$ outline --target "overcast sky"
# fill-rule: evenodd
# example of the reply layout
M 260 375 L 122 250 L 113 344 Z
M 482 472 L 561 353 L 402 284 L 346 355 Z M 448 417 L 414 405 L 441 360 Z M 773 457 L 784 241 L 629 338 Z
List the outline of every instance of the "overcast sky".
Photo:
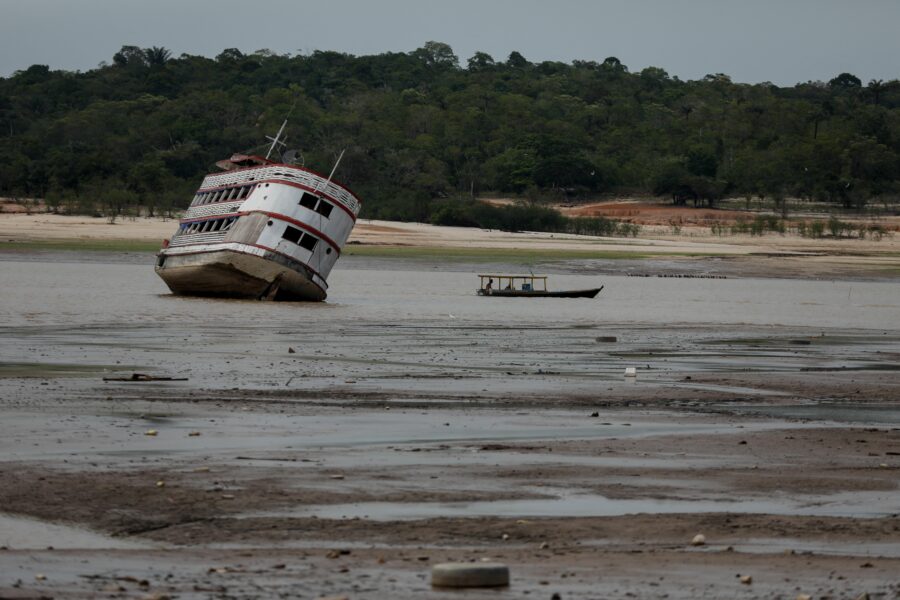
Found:
M 786 86 L 809 80 L 827 80 L 844 71 L 863 79 L 900 79 L 900 0 L 284 0 L 0 0 L 0 77 L 35 64 L 47 64 L 53 69 L 88 70 L 111 58 L 122 45 L 165 46 L 176 56 L 186 53 L 213 57 L 230 46 L 249 52 L 266 47 L 280 54 L 332 50 L 358 55 L 412 51 L 432 39 L 450 44 L 463 64 L 479 49 L 502 61 L 515 49 L 532 62 L 594 60 L 616 55 L 632 72 L 656 65 L 683 79 L 696 79 L 710 73 L 726 73 L 736 81 L 752 83 L 767 81 Z

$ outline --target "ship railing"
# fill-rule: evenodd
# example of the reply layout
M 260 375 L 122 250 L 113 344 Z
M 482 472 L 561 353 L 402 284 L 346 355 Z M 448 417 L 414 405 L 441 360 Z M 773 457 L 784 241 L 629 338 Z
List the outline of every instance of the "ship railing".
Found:
M 278 179 L 299 184 L 323 194 L 341 203 L 355 215 L 359 213 L 359 201 L 346 189 L 317 175 L 310 172 L 297 169 L 289 169 L 282 166 L 272 166 L 259 169 L 242 170 L 209 175 L 204 179 L 201 189 L 205 189 L 263 180 Z
M 214 243 L 223 241 L 228 232 L 226 231 L 189 234 L 177 234 L 170 240 L 169 247 L 177 247 L 198 244 Z
M 230 214 L 238 211 L 243 201 L 204 205 L 189 208 L 183 215 L 182 219 L 191 219 L 216 216 L 226 214 Z

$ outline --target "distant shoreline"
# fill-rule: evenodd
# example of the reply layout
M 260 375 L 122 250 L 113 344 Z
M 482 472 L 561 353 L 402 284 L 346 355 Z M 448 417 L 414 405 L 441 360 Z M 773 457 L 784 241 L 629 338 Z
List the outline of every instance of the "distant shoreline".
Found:
M 388 221 L 360 220 L 343 251 L 343 255 L 384 259 L 422 259 L 470 262 L 498 261 L 513 264 L 532 264 L 559 261 L 631 261 L 664 260 L 678 262 L 699 261 L 718 271 L 764 276 L 819 278 L 848 276 L 881 279 L 900 279 L 900 238 L 888 236 L 879 241 L 864 239 L 811 239 L 788 235 L 768 234 L 761 236 L 738 235 L 721 237 L 713 235 L 706 227 L 684 227 L 678 235 L 661 228 L 645 228 L 638 238 L 599 237 L 535 232 L 511 232 Z M 0 252 L 79 251 L 124 253 L 133 252 L 156 252 L 175 231 L 177 220 L 145 217 L 120 219 L 111 224 L 104 218 L 47 214 L 0 213 Z

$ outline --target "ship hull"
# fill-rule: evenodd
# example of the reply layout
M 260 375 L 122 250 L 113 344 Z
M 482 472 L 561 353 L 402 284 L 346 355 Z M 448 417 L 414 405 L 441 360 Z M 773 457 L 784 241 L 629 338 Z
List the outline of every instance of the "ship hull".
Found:
M 326 292 L 311 280 L 313 275 L 300 264 L 289 265 L 271 256 L 259 256 L 229 249 L 191 254 L 166 256 L 162 265 L 157 264 L 156 271 L 173 293 L 177 295 L 263 300 L 296 301 L 323 301 L 326 297 Z

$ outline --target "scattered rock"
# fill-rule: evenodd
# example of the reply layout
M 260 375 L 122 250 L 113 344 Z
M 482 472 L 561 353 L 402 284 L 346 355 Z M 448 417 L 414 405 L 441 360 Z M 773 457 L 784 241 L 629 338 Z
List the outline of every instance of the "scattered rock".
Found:
M 201 432 L 197 431 L 190 431 L 188 435 L 189 437 L 193 437 L 200 436 L 201 434 Z
M 315 600 L 349 600 L 349 597 L 345 595 L 341 595 L 339 596 L 327 596 L 319 597 Z
M 432 577 L 431 582 L 433 587 L 465 588 L 478 587 L 500 587 L 509 585 L 509 570 L 506 565 L 498 563 L 443 563 L 432 566 Z
M 590 416 L 595 418 L 598 417 L 599 417 L 599 412 L 593 412 Z
M 46 575 L 45 575 L 41 573 L 37 573 L 39 574 L 35 574 L 34 578 L 38 581 L 42 581 L 46 580 Z
M 160 488 L 165 487 L 166 483 L 162 480 L 160 480 L 155 483 L 156 487 Z
M 745 575 L 740 577 L 740 582 L 745 585 L 749 585 L 752 584 L 752 576 L 748 575 Z
M 290 354 L 294 354 L 295 352 L 295 350 L 291 347 L 288 348 L 288 353 Z
M 617 337 L 615 336 L 601 336 L 596 338 L 597 343 L 598 342 L 605 343 L 613 343 L 617 342 Z
M 345 476 L 341 474 L 335 474 L 330 476 L 330 479 L 338 480 L 342 480 L 345 479 Z
M 870 600 L 870 596 L 867 592 L 863 592 L 863 593 L 856 597 L 855 600 Z
M 706 537 L 702 534 L 698 534 L 693 537 L 691 544 L 693 546 L 701 546 L 706 544 Z
M 153 429 L 148 429 L 144 434 L 144 435 L 149 436 L 157 436 L 158 432 L 157 430 Z
M 803 594 L 801 593 L 796 596 L 795 600 L 812 600 L 812 596 L 808 594 Z

